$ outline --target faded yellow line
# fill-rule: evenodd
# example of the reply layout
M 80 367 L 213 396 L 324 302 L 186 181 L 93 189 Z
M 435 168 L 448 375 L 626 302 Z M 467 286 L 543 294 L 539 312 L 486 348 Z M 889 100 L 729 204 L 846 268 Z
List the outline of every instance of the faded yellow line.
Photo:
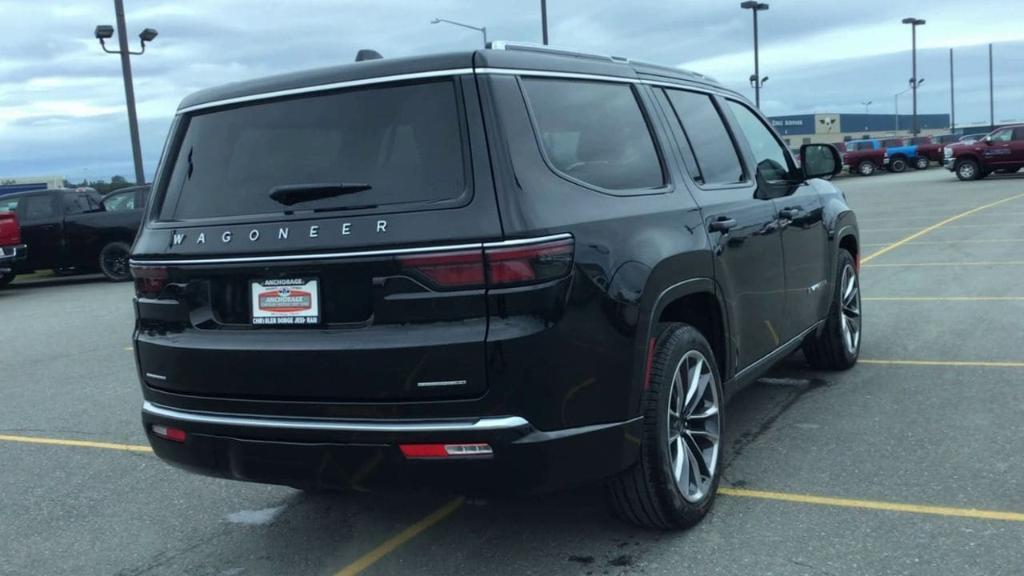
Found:
M 1024 522 L 1024 513 L 1003 511 L 900 503 L 830 497 L 801 494 L 720 487 L 717 493 L 730 496 L 839 507 L 953 517 L 1018 522 Z
M 460 497 L 453 499 L 437 510 L 400 532 L 336 573 L 334 576 L 354 576 L 361 573 L 387 555 L 414 538 L 421 533 L 442 521 L 456 511 L 462 506 L 464 499 Z
M 954 296 L 950 297 L 863 297 L 862 300 L 867 301 L 890 302 L 929 302 L 938 301 L 961 302 L 981 302 L 1024 301 L 1024 296 L 981 296 L 977 297 L 965 296 Z
M 1024 193 L 1022 193 L 994 202 L 983 205 L 947 218 L 893 243 L 865 257 L 861 258 L 861 264 L 866 263 L 877 257 L 913 240 L 951 223 L 970 215 L 1017 199 L 1024 198 Z
M 1024 368 L 1024 362 L 1010 361 L 953 361 L 931 360 L 895 360 L 873 359 L 859 359 L 858 362 L 863 364 L 882 365 L 930 366 L 955 367 L 977 367 L 1000 368 Z
M 872 268 L 885 267 L 891 268 L 910 267 L 948 267 L 973 266 L 1024 265 L 1024 261 L 972 261 L 968 262 L 929 262 L 907 263 L 890 263 L 863 265 L 862 267 Z
M 961 244 L 972 244 L 1007 243 L 1024 242 L 1024 238 L 1016 238 L 1012 239 L 982 239 L 960 240 L 945 240 L 929 241 L 925 240 L 913 242 L 909 244 L 913 246 L 926 245 L 938 245 Z M 864 243 L 861 247 L 870 247 L 887 246 L 891 243 Z
M 32 444 L 55 445 L 59 446 L 78 447 L 148 453 L 153 451 L 148 445 L 139 445 L 101 442 L 78 440 L 72 440 L 40 437 L 9 435 L 0 435 L 0 441 Z

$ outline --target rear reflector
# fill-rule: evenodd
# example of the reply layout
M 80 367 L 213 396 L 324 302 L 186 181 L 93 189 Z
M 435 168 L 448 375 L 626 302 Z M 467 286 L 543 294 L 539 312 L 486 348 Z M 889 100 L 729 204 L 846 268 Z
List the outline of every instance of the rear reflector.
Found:
M 512 247 L 488 248 L 482 251 L 464 251 L 399 257 L 397 261 L 403 270 L 425 281 L 436 288 L 464 289 L 490 287 L 495 288 L 545 282 L 564 277 L 570 273 L 573 261 L 574 241 L 570 238 Z
M 142 267 L 132 266 L 131 273 L 135 281 L 136 295 L 141 298 L 158 298 L 163 289 L 166 284 L 168 275 L 167 268 L 163 267 L 147 266 Z
M 184 443 L 187 436 L 185 431 L 178 428 L 155 424 L 153 424 L 151 428 L 154 434 L 162 438 L 179 443 Z
M 644 391 L 650 389 L 650 377 L 656 346 L 657 339 L 652 337 L 649 341 L 645 364 L 643 387 Z
M 401 444 L 400 448 L 403 454 L 408 458 L 440 458 L 455 457 L 478 456 L 489 456 L 493 455 L 493 451 L 489 444 L 483 443 L 470 443 L 468 444 Z

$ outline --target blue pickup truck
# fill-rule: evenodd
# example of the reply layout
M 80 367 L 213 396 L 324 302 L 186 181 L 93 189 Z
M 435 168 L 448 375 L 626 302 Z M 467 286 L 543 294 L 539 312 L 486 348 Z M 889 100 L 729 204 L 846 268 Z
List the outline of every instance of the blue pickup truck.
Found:
M 928 168 L 929 164 L 929 159 L 926 155 L 919 152 L 917 144 L 912 144 L 909 140 L 897 139 L 888 139 L 881 142 L 882 146 L 886 149 L 889 155 L 890 161 L 888 168 L 890 171 L 895 173 L 905 171 L 908 166 L 920 170 Z

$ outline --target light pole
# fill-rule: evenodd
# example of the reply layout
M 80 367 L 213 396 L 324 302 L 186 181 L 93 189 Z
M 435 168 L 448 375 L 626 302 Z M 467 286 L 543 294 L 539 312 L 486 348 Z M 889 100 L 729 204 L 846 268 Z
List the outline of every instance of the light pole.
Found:
M 869 115 L 869 108 L 872 103 L 874 103 L 870 100 L 865 101 L 860 103 L 865 107 L 865 115 Z
M 902 23 L 911 25 L 912 31 L 912 77 L 913 99 L 913 112 L 912 135 L 916 136 L 918 132 L 917 107 L 917 85 L 921 83 L 917 80 L 916 61 L 916 27 L 925 24 L 926 20 L 910 17 L 902 19 Z
M 899 129 L 898 97 L 913 89 L 914 89 L 914 84 L 911 80 L 911 86 L 904 90 L 895 94 L 894 97 L 894 130 L 898 131 Z M 920 79 L 916 84 L 923 84 L 924 79 Z
M 759 71 L 758 23 L 758 12 L 768 10 L 770 4 L 748 0 L 740 4 L 741 9 L 748 9 L 752 11 L 753 15 L 754 58 L 755 68 L 751 83 L 755 90 L 755 104 L 760 108 L 760 89 L 767 78 L 761 79 Z
M 950 132 L 954 132 L 956 124 L 955 119 L 955 102 L 954 79 L 954 69 L 953 48 L 949 48 L 949 55 L 950 79 L 950 103 L 951 109 Z
M 990 125 L 991 129 L 995 130 L 994 115 L 994 91 L 993 68 L 993 52 L 992 45 L 991 42 L 988 46 L 989 81 Z
M 542 41 L 543 45 L 548 45 L 548 22 L 547 13 L 546 0 L 541 0 L 541 8 L 542 30 Z
M 136 183 L 141 185 L 145 182 L 135 102 L 133 83 L 130 60 L 130 55 L 140 55 L 144 53 L 147 42 L 152 41 L 158 34 L 156 30 L 151 28 L 146 28 L 139 34 L 141 49 L 135 52 L 128 49 L 123 0 L 114 0 L 116 22 L 119 45 L 119 50 L 111 50 L 106 47 L 105 40 L 110 39 L 114 33 L 114 28 L 108 25 L 101 25 L 96 27 L 94 33 L 104 51 L 111 54 L 120 54 L 121 60 L 124 86 L 126 99 Z
M 482 33 L 483 37 L 484 47 L 486 48 L 488 40 L 487 39 L 487 34 L 486 27 L 479 27 L 454 21 L 446 19 L 436 18 L 431 21 L 431 24 L 445 23 L 478 31 Z

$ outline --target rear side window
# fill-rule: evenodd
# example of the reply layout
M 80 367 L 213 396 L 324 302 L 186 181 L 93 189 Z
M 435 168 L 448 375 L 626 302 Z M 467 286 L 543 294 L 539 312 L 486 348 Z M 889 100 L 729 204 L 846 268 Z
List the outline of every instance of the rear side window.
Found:
M 600 188 L 614 191 L 647 189 L 661 187 L 665 182 L 661 164 L 651 133 L 632 87 L 628 84 L 557 79 L 523 78 L 522 83 L 533 113 L 542 146 L 551 165 L 559 172 L 569 177 Z
M 742 182 L 745 178 L 737 151 L 718 110 L 709 95 L 681 90 L 667 89 L 666 93 L 686 136 L 698 165 L 700 173 L 694 177 L 704 185 L 718 185 Z
M 0 212 L 10 211 L 11 212 L 15 212 L 19 203 L 20 198 L 8 198 L 0 197 Z
M 41 195 L 29 196 L 22 199 L 20 205 L 19 217 L 28 222 L 53 219 L 58 215 L 58 210 L 54 203 L 55 196 L 48 195 Z
M 86 213 L 94 209 L 87 194 L 83 192 L 78 192 L 74 193 L 66 194 L 63 197 L 64 211 L 66 215 L 73 215 Z
M 125 192 L 123 193 L 116 193 L 109 195 L 103 199 L 103 206 L 104 210 L 110 212 L 135 210 L 136 192 Z
M 174 220 L 277 213 L 289 211 L 446 207 L 467 193 L 460 107 L 454 81 L 448 80 L 414 84 L 383 86 L 250 105 L 198 114 L 187 119 L 161 209 L 161 219 Z M 286 206 L 271 198 L 271 192 L 282 187 L 342 189 L 346 192 L 326 198 L 312 199 Z

